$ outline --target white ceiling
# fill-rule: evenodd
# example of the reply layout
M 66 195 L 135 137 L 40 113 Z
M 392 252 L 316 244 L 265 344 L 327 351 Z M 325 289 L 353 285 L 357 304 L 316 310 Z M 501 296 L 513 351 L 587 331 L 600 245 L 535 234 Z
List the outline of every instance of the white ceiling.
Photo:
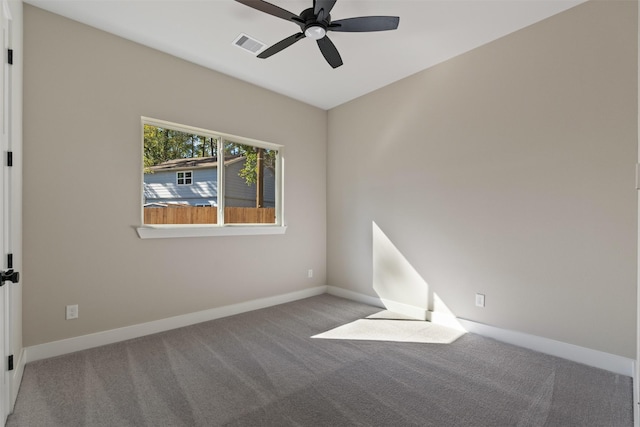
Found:
M 338 0 L 331 14 L 333 20 L 370 15 L 391 15 L 400 17 L 399 30 L 370 33 L 352 33 L 330 32 L 329 36 L 340 52 L 345 65 L 333 70 L 325 61 L 313 40 L 305 39 L 267 59 L 259 59 L 232 43 L 241 32 L 269 45 L 299 31 L 299 27 L 293 23 L 265 14 L 232 0 L 24 0 L 30 4 L 92 26 L 321 108 L 329 109 L 570 8 L 586 0 Z M 297 14 L 312 5 L 312 0 L 271 0 L 273 4 Z

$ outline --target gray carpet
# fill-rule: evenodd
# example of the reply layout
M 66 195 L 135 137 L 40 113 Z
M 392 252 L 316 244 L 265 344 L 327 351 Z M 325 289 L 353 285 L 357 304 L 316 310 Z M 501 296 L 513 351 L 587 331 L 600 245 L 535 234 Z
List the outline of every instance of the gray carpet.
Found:
M 451 344 L 431 344 L 313 339 L 312 336 L 375 313 L 380 309 L 327 295 L 321 296 L 213 321 L 202 324 L 33 363 L 27 364 L 14 413 L 9 418 L 7 426 L 380 426 L 601 426 L 605 427 L 632 426 L 632 379 L 467 333 Z

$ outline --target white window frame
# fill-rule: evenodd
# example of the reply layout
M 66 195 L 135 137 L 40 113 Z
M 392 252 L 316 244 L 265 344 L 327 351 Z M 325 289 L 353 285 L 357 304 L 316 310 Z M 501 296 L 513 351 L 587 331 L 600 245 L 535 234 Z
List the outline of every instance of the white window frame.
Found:
M 176 185 L 181 186 L 192 185 L 193 183 L 193 172 L 191 171 L 177 171 L 176 174 Z M 183 182 L 181 184 L 180 181 L 182 178 Z M 182 174 L 182 177 L 179 176 Z M 188 173 L 188 178 L 187 176 Z
M 276 212 L 276 222 L 272 224 L 224 224 L 224 167 L 218 167 L 218 224 L 144 224 L 144 217 L 143 206 L 144 196 L 143 191 L 144 171 L 140 160 L 141 170 L 140 179 L 141 199 L 140 203 L 141 213 L 140 222 L 141 226 L 136 227 L 138 235 L 141 239 L 160 238 L 201 237 L 217 236 L 285 234 L 287 228 L 284 221 L 284 146 L 272 143 L 239 136 L 204 129 L 146 117 L 141 117 L 141 151 L 143 155 L 144 145 L 144 125 L 156 126 L 209 137 L 218 138 L 221 142 L 227 140 L 260 148 L 277 151 L 275 176 L 276 196 L 275 204 Z M 223 159 L 223 144 L 218 144 L 218 159 Z

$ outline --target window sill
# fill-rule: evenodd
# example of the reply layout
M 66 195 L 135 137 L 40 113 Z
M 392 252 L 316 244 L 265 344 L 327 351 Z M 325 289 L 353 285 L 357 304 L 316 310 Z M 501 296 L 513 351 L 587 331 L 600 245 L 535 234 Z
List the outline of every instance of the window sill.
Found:
M 274 225 L 268 226 L 253 226 L 249 225 L 235 226 L 186 225 L 182 226 L 179 225 L 160 226 L 147 225 L 136 228 L 137 232 L 140 239 L 169 238 L 200 237 L 227 236 L 275 235 L 278 234 L 285 234 L 287 227 Z

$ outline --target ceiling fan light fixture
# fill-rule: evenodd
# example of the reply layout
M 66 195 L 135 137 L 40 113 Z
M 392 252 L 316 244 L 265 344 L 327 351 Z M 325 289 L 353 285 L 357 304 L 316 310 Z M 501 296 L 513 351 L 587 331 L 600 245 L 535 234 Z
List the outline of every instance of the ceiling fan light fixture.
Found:
M 326 29 L 321 26 L 317 25 L 314 25 L 307 27 L 304 32 L 306 37 L 316 40 L 322 39 L 326 34 Z

